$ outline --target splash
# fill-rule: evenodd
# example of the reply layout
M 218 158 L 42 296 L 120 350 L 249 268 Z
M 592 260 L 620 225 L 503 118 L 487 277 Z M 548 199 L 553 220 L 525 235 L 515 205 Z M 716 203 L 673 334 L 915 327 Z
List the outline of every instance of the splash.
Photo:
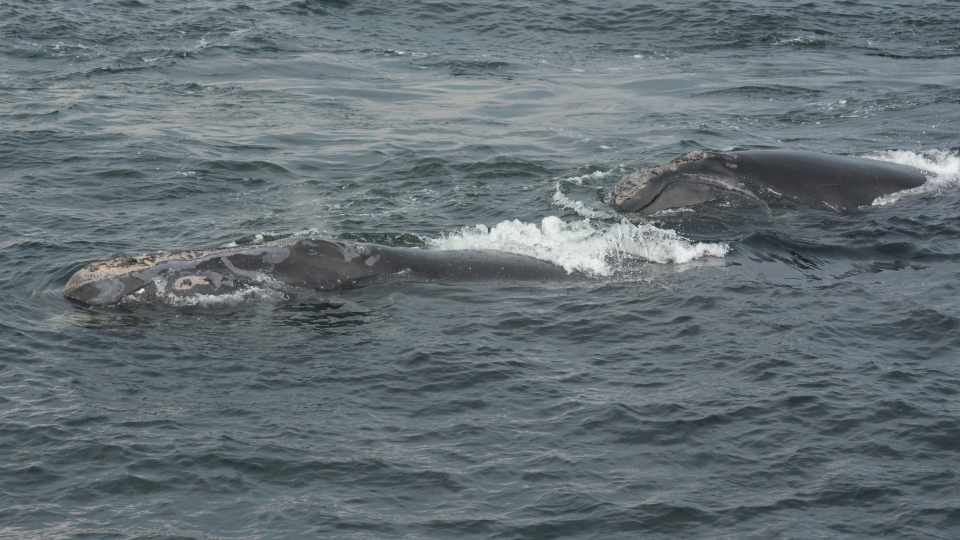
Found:
M 618 215 L 606 209 L 598 209 L 578 200 L 572 199 L 564 193 L 564 186 L 568 185 L 583 186 L 585 182 L 590 183 L 597 181 L 604 180 L 618 169 L 613 169 L 608 171 L 599 171 L 579 176 L 565 178 L 557 181 L 553 201 L 557 207 L 570 210 L 587 219 L 615 219 Z
M 557 189 L 554 194 L 553 199 L 554 204 L 558 207 L 571 210 L 581 216 L 590 219 L 610 219 L 616 216 L 613 212 L 593 208 L 581 201 L 571 199 L 561 191 L 558 183 Z
M 685 263 L 707 257 L 722 257 L 728 253 L 730 246 L 720 243 L 693 242 L 668 229 L 661 229 L 646 223 L 634 224 L 625 220 L 606 226 L 592 223 L 589 219 L 565 222 L 554 215 L 543 219 L 540 225 L 515 220 L 502 222 L 491 228 L 484 225 L 464 228 L 439 239 L 427 239 L 429 248 L 441 250 L 466 249 L 490 249 L 530 256 L 556 264 L 571 272 L 577 271 L 599 276 L 610 276 L 628 260 L 641 260 L 658 263 Z
M 919 187 L 894 193 L 877 198 L 872 204 L 877 205 L 884 205 L 894 203 L 905 197 L 911 197 L 929 195 L 937 196 L 945 189 L 960 187 L 960 156 L 955 152 L 939 150 L 932 150 L 921 153 L 917 153 L 906 151 L 890 151 L 864 156 L 864 157 L 911 166 L 926 171 L 929 175 L 927 182 Z

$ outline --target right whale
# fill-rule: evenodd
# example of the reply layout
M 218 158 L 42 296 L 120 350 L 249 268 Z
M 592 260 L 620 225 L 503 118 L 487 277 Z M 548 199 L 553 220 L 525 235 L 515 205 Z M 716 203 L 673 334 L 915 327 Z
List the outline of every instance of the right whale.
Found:
M 497 281 L 518 281 L 563 280 L 576 275 L 559 266 L 527 256 L 501 252 L 476 250 L 425 250 L 321 238 L 291 238 L 249 246 L 120 257 L 89 264 L 75 273 L 65 286 L 63 293 L 66 298 L 89 305 L 120 304 L 126 297 L 150 300 L 158 297 L 181 298 L 228 295 L 246 290 L 258 284 L 272 284 L 326 290 L 354 288 L 386 279 L 458 281 L 492 280 Z
M 821 203 L 837 211 L 850 211 L 871 204 L 878 198 L 888 194 L 920 186 L 928 179 L 923 171 L 913 167 L 870 159 L 799 151 L 755 150 L 724 153 L 694 152 L 664 165 L 642 170 L 623 178 L 615 187 L 613 207 L 620 212 L 648 215 L 667 209 L 693 206 L 710 201 L 730 191 L 746 191 L 755 196 L 775 195 L 801 201 Z

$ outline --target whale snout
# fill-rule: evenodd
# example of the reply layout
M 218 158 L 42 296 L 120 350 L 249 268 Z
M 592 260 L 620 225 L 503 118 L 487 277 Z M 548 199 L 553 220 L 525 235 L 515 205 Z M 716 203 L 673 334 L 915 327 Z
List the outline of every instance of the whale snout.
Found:
M 628 213 L 639 212 L 646 208 L 657 199 L 663 189 L 669 182 L 665 177 L 673 177 L 678 167 L 709 158 L 709 153 L 701 151 L 689 153 L 666 164 L 644 169 L 624 177 L 615 187 L 613 205 L 616 210 Z
M 628 207 L 640 206 L 636 199 L 640 196 L 642 191 L 648 187 L 650 178 L 649 170 L 643 170 L 624 177 L 616 186 L 614 196 L 614 205 L 618 210 L 627 212 L 631 211 Z

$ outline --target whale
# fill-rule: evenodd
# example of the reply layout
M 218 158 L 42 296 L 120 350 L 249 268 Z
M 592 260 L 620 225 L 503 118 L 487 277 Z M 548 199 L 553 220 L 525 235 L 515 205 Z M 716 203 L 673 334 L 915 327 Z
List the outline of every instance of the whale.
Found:
M 882 196 L 921 186 L 927 181 L 928 173 L 914 167 L 865 158 L 786 150 L 753 150 L 732 152 L 693 152 L 664 165 L 644 169 L 626 176 L 615 186 L 612 205 L 618 211 L 629 214 L 649 215 L 666 210 L 694 206 L 708 202 L 730 193 L 739 194 L 764 200 L 785 199 L 804 204 L 815 204 L 840 212 L 848 212 L 869 205 Z
M 476 281 L 481 280 L 520 281 L 562 280 L 577 276 L 559 266 L 528 256 L 487 250 L 434 250 L 398 247 L 317 237 L 297 237 L 245 246 L 118 257 L 86 265 L 74 273 L 63 289 L 64 298 L 94 306 L 119 304 L 125 300 L 194 298 L 241 293 L 264 286 L 276 289 L 291 287 L 322 291 L 355 288 L 388 280 Z M 864 158 L 782 150 L 755 150 L 722 153 L 703 151 L 690 153 L 669 163 L 627 175 L 615 186 L 612 207 L 626 214 L 652 215 L 660 211 L 699 205 L 732 193 L 764 200 L 774 198 L 821 205 L 841 213 L 872 204 L 878 197 L 924 185 L 930 173 L 912 167 Z
M 562 267 L 527 256 L 502 252 L 478 250 L 434 250 L 396 247 L 324 238 L 291 238 L 272 242 L 239 247 L 119 257 L 89 264 L 75 272 L 64 287 L 63 294 L 66 298 L 84 304 L 98 306 L 119 304 L 127 299 L 148 301 L 160 298 L 198 298 L 202 295 L 220 296 L 249 290 L 253 287 L 297 287 L 322 291 L 355 288 L 391 279 L 453 281 L 497 280 L 502 281 L 562 280 L 571 275 Z

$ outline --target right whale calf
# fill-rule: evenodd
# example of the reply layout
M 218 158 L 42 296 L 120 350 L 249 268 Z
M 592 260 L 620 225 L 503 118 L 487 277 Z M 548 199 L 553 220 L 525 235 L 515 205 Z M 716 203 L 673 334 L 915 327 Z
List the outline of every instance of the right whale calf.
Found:
M 75 273 L 64 287 L 63 295 L 70 299 L 92 305 L 118 304 L 129 296 L 147 298 L 165 295 L 178 298 L 228 294 L 267 282 L 319 290 L 330 290 L 357 287 L 393 276 L 401 276 L 407 279 L 460 281 L 491 280 L 511 281 L 564 279 L 569 275 L 562 267 L 527 256 L 501 252 L 473 250 L 429 250 L 391 247 L 375 244 L 316 238 L 296 238 L 243 247 L 124 257 L 90 264 Z
M 922 171 L 913 167 L 870 159 L 800 151 L 757 150 L 724 153 L 694 152 L 664 165 L 642 170 L 623 178 L 615 188 L 613 205 L 618 211 L 648 215 L 667 209 L 693 206 L 710 201 L 732 191 L 746 192 L 759 197 L 771 194 L 796 200 L 819 203 L 838 211 L 850 211 L 873 203 L 878 197 L 923 185 L 928 178 Z

